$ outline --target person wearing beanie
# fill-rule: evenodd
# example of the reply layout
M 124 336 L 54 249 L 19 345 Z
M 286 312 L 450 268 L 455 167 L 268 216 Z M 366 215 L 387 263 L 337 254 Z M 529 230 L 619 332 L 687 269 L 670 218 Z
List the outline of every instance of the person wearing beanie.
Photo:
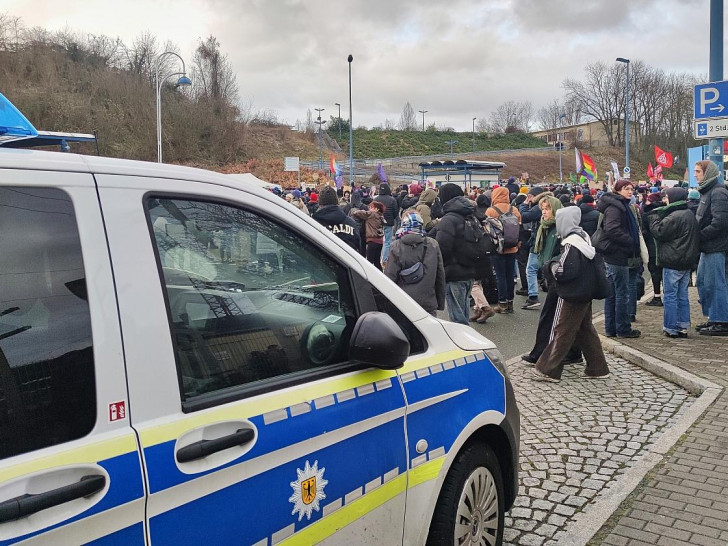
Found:
M 314 191 L 310 192 L 309 201 L 307 204 L 308 210 L 311 215 L 313 215 L 318 208 L 318 194 Z
M 390 248 L 390 253 L 384 273 L 404 291 L 433 316 L 437 316 L 437 310 L 445 310 L 446 281 L 443 261 L 439 246 L 436 240 L 427 236 L 424 229 L 423 219 L 413 208 L 403 212 L 399 228 L 395 234 L 395 239 Z M 407 278 L 406 271 L 419 268 L 418 263 L 422 266 L 422 277 L 414 283 Z
M 656 245 L 657 264 L 661 267 L 664 287 L 663 331 L 666 336 L 673 338 L 689 337 L 687 333 L 690 326 L 690 306 L 688 288 L 692 269 L 698 261 L 700 244 L 698 222 L 687 206 L 687 191 L 679 187 L 667 189 L 665 200 L 666 206 L 651 208 L 645 215 L 649 230 Z
M 393 232 L 399 213 L 399 205 L 396 199 L 392 196 L 390 186 L 385 183 L 381 183 L 378 188 L 378 194 L 374 200 L 383 204 L 384 208 L 383 216 L 384 220 L 383 232 L 384 234 L 383 245 L 381 255 L 381 268 L 383 269 L 386 264 L 392 239 Z
M 519 191 L 520 194 L 528 194 L 529 190 L 526 186 L 522 186 Z
M 464 256 L 463 248 L 467 243 L 464 238 L 466 217 L 473 215 L 475 207 L 473 202 L 467 198 L 459 184 L 447 183 L 440 187 L 439 195 L 442 203 L 444 214 L 435 227 L 427 235 L 436 239 L 442 254 L 445 273 L 447 310 L 450 321 L 467 325 L 469 324 L 469 299 L 474 279 L 478 278 L 478 273 L 475 264 Z
M 306 204 L 303 200 L 301 191 L 298 189 L 294 189 L 290 193 L 292 198 L 290 202 L 293 206 L 297 207 L 302 213 L 308 216 L 310 213 L 308 208 Z
M 493 309 L 498 313 L 512 313 L 514 296 L 514 273 L 518 246 L 505 249 L 500 253 L 493 254 L 492 262 L 495 269 L 499 296 L 499 304 Z M 486 211 L 486 215 L 491 218 L 499 218 L 504 214 L 512 213 L 521 225 L 521 216 L 518 209 L 510 205 L 508 187 L 501 187 L 493 190 L 492 197 L 492 206 Z
M 583 196 L 578 206 L 581 212 L 581 218 L 580 227 L 591 237 L 597 229 L 600 213 L 596 210 L 593 196 L 589 193 Z
M 516 181 L 515 177 L 511 176 L 512 177 L 509 177 L 508 181 L 505 187 L 508 189 L 509 194 L 518 194 L 520 190 L 520 186 L 519 185 Z M 511 198 L 512 202 L 513 198 Z
M 595 249 L 603 255 L 606 266 L 607 279 L 612 287 L 612 295 L 605 299 L 605 333 L 607 337 L 617 337 L 635 338 L 640 336 L 640 331 L 632 328 L 631 321 L 631 309 L 630 260 L 640 257 L 640 234 L 637 216 L 633 213 L 630 203 L 635 188 L 629 180 L 621 179 L 615 183 L 614 192 L 604 193 L 598 201 L 597 208 L 603 215 L 602 227 L 603 233 Z
M 699 229 L 700 245 L 700 257 L 697 275 L 697 285 L 703 314 L 708 320 L 696 327 L 700 335 L 721 336 L 728 336 L 728 286 L 726 282 L 726 254 L 728 250 L 728 191 L 720 177 L 720 173 L 716 165 L 711 161 L 704 160 L 696 163 L 694 171 L 701 199 L 696 215 Z
M 699 206 L 700 202 L 700 194 L 697 189 L 690 189 L 688 192 L 687 202 L 688 208 L 693 214 L 694 216 L 697 215 L 697 210 Z
M 663 206 L 663 199 L 659 191 L 652 191 L 658 188 L 653 188 L 647 196 L 647 201 L 643 207 L 641 228 L 643 237 L 648 251 L 649 260 L 647 266 L 653 285 L 654 295 L 652 299 L 644 304 L 648 306 L 663 307 L 661 292 L 662 282 L 662 272 L 663 268 L 657 263 L 656 242 L 652 236 L 647 215 L 652 211 Z
M 312 218 L 325 227 L 335 235 L 355 250 L 359 251 L 360 245 L 360 241 L 357 224 L 354 220 L 347 216 L 338 204 L 339 200 L 336 190 L 330 186 L 325 186 L 318 196 L 318 207 L 312 215 Z
M 381 255 L 384 238 L 384 217 L 385 207 L 380 201 L 371 201 L 367 210 L 352 210 L 351 214 L 354 219 L 363 222 L 365 229 L 366 259 L 382 272 L 382 264 Z

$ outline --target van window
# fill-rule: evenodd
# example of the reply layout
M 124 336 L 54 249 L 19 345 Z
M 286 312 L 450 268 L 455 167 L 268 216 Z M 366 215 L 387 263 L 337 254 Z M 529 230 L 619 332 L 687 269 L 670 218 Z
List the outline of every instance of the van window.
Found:
M 245 385 L 251 387 L 274 379 L 298 377 L 312 370 L 324 368 L 347 360 L 349 340 L 356 318 L 347 270 L 286 226 L 250 211 L 218 203 L 156 197 L 148 199 L 147 208 L 166 293 L 171 332 L 178 366 L 183 401 Z
M 96 401 L 91 328 L 82 255 L 73 206 L 68 194 L 58 189 L 0 187 L 0 317 L 0 459 L 79 438 L 90 432 L 96 421 Z

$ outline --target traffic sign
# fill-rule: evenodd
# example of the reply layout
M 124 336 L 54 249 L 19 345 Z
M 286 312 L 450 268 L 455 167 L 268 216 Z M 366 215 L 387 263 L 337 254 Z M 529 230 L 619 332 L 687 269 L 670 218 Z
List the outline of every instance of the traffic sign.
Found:
M 725 117 L 719 118 L 700 121 L 695 119 L 694 123 L 694 135 L 696 139 L 707 139 L 728 137 L 728 118 Z
M 623 176 L 625 179 L 629 179 L 631 174 L 631 170 L 630 167 L 626 166 L 623 169 Z
M 293 171 L 299 171 L 299 157 L 284 157 L 284 171 L 288 172 Z
M 728 81 L 720 81 L 697 85 L 694 88 L 694 117 L 696 120 L 720 117 L 724 117 L 728 115 Z

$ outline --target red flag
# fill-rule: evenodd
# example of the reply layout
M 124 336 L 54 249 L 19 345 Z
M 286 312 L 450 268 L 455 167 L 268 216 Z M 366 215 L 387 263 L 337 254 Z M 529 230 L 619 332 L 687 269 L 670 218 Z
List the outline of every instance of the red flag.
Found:
M 673 164 L 673 158 L 671 153 L 664 151 L 655 145 L 655 154 L 656 162 L 661 166 L 665 168 L 670 168 Z
M 652 162 L 648 163 L 647 173 L 647 177 L 651 179 L 654 175 L 653 167 L 651 163 Z

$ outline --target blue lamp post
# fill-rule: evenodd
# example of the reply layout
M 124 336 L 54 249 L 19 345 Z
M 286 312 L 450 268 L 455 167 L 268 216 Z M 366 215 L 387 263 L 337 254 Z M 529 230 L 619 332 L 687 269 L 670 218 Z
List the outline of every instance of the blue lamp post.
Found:
M 162 138 L 161 115 L 161 87 L 164 81 L 173 76 L 180 76 L 175 84 L 178 86 L 191 86 L 192 82 L 186 74 L 186 70 L 184 60 L 175 52 L 168 51 L 159 55 L 155 62 L 155 77 L 156 99 L 157 133 L 157 140 L 158 162 L 162 163 Z M 170 55 L 178 58 L 182 64 L 182 71 L 169 74 L 160 80 L 159 72 L 162 59 Z

